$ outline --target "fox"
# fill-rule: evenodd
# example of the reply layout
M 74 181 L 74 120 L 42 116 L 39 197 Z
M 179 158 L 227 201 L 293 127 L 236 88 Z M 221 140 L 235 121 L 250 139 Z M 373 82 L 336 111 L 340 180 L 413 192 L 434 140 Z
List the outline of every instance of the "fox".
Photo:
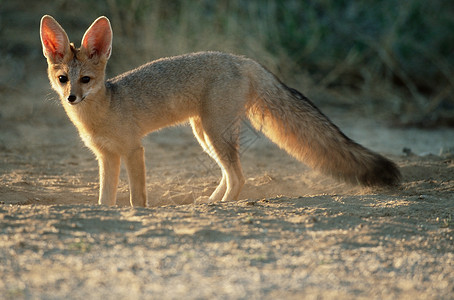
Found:
M 115 206 L 121 161 L 125 164 L 129 182 L 130 206 L 147 206 L 145 158 L 142 138 L 150 133 L 166 127 L 189 122 L 195 137 L 203 149 L 220 167 L 222 176 L 218 185 L 209 197 L 209 202 L 237 201 L 245 180 L 240 162 L 239 145 L 241 119 L 248 119 L 254 128 L 298 160 L 320 172 L 341 181 L 356 185 L 375 187 L 389 187 L 398 185 L 401 177 L 399 169 L 394 162 L 360 145 L 348 137 L 302 93 L 284 84 L 281 80 L 259 63 L 243 56 L 218 52 L 199 52 L 158 59 L 110 79 L 105 80 L 106 66 L 112 52 L 113 31 L 109 19 L 104 16 L 97 18 L 86 31 L 78 48 L 70 42 L 65 31 L 53 17 L 44 14 L 40 23 L 40 35 L 43 52 L 48 64 L 47 72 L 51 87 L 55 90 L 66 113 L 77 129 L 83 142 L 96 156 L 99 167 L 99 205 Z

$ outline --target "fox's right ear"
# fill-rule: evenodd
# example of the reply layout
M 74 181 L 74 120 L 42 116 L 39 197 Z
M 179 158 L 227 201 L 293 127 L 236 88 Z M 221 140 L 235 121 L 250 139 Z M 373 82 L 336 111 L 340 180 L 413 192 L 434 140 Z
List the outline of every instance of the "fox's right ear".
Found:
M 102 16 L 94 21 L 92 25 L 88 28 L 84 35 L 82 39 L 82 43 L 81 47 L 87 54 L 90 59 L 95 57 L 102 58 L 107 60 L 110 58 L 112 47 L 112 29 L 109 21 L 106 17 Z
M 43 53 L 46 58 L 51 61 L 55 63 L 61 62 L 64 57 L 70 50 L 70 43 L 67 34 L 57 21 L 52 17 L 48 15 L 42 16 L 40 27 L 40 35 L 43 49 Z

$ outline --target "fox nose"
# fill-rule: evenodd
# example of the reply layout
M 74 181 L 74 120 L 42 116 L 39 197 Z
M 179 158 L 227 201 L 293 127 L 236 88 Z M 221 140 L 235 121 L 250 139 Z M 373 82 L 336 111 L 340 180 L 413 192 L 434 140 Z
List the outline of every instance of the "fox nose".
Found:
M 72 94 L 68 96 L 67 100 L 71 103 L 75 102 L 77 98 L 75 95 Z

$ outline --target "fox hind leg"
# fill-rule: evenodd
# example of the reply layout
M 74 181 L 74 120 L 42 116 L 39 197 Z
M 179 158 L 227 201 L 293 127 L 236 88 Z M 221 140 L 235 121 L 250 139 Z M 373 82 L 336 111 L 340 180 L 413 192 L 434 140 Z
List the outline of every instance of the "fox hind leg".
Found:
M 210 201 L 225 201 L 238 200 L 238 197 L 245 180 L 243 174 L 240 162 L 238 149 L 239 143 L 239 121 L 223 120 L 223 118 L 215 118 L 208 117 L 200 121 L 203 134 L 205 145 L 208 150 L 208 154 L 217 162 L 221 169 L 223 176 L 219 185 L 210 197 Z
M 227 188 L 226 181 L 226 173 L 216 154 L 212 149 L 212 148 L 209 144 L 203 129 L 202 123 L 199 117 L 195 117 L 190 119 L 190 123 L 192 127 L 194 135 L 205 152 L 218 164 L 221 169 L 222 173 L 222 178 L 219 184 L 215 190 L 209 198 L 209 202 L 213 202 L 221 200 L 223 195 L 224 195 Z

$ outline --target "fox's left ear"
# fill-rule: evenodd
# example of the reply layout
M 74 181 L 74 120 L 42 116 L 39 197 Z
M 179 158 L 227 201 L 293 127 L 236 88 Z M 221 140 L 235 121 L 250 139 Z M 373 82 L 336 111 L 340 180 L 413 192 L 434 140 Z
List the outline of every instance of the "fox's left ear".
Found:
M 102 16 L 95 20 L 91 26 L 87 30 L 84 35 L 82 39 L 82 48 L 86 51 L 89 58 L 92 58 L 96 56 L 99 58 L 105 58 L 106 60 L 110 58 L 112 46 L 112 29 L 109 21 L 106 17 Z
M 63 29 L 54 18 L 48 15 L 42 16 L 40 27 L 40 34 L 43 50 L 43 54 L 49 61 L 53 63 L 57 63 L 61 62 L 66 55 L 70 52 L 70 45 L 68 37 Z

